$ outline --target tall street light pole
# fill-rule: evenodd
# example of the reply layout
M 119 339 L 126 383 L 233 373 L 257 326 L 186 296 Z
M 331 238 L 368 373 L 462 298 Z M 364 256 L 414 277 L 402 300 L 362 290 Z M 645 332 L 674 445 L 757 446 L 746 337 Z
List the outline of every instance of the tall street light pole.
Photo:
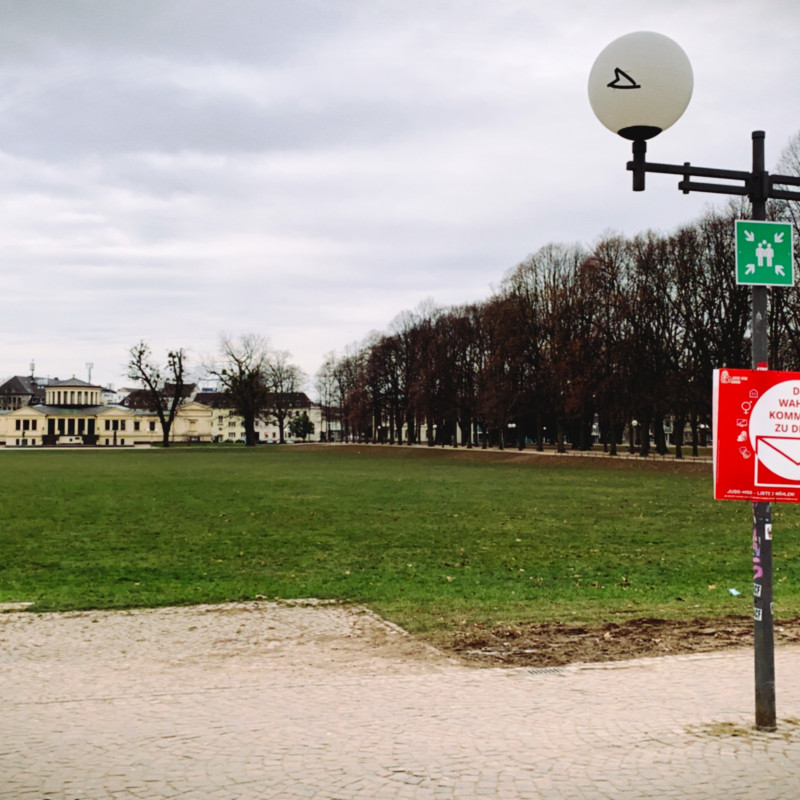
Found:
M 687 162 L 680 166 L 646 161 L 647 141 L 679 120 L 691 97 L 693 85 L 691 64 L 683 50 L 668 37 L 651 31 L 626 34 L 608 45 L 598 57 L 589 76 L 589 99 L 595 114 L 606 127 L 632 142 L 633 159 L 626 166 L 632 173 L 633 191 L 644 191 L 647 172 L 680 175 L 678 189 L 684 193 L 699 192 L 745 196 L 751 201 L 752 220 L 766 220 L 766 204 L 769 199 L 800 200 L 800 191 L 776 187 L 800 186 L 800 177 L 769 175 L 765 168 L 764 131 L 752 132 L 752 166 L 750 172 L 697 167 Z M 753 502 L 753 550 L 760 557 L 759 567 L 754 573 L 755 722 L 757 729 L 771 731 L 776 729 L 772 567 L 771 502 Z M 751 291 L 752 327 L 752 369 L 768 369 L 768 290 L 766 285 L 753 285 Z M 692 178 L 711 179 L 715 182 L 696 181 Z

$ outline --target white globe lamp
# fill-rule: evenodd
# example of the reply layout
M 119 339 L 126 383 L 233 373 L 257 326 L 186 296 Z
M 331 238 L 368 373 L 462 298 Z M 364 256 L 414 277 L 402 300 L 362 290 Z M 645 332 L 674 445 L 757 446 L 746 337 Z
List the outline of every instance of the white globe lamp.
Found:
M 602 124 L 624 138 L 635 141 L 647 140 L 673 125 L 683 114 L 691 98 L 693 87 L 693 73 L 688 57 L 681 47 L 667 36 L 653 32 L 635 32 L 623 36 L 610 43 L 597 57 L 589 76 L 588 91 L 591 107 Z

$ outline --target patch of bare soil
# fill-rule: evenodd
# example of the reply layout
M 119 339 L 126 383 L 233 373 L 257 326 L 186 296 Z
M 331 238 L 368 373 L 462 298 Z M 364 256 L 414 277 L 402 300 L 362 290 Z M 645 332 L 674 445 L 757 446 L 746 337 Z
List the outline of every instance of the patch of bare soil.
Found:
M 753 646 L 753 620 L 747 617 L 727 616 L 722 618 L 700 618 L 688 621 L 673 621 L 653 618 L 633 619 L 620 623 L 609 622 L 595 625 L 580 625 L 555 623 L 485 626 L 477 624 L 464 631 L 458 632 L 444 648 L 468 663 L 489 666 L 501 665 L 542 667 L 591 662 L 616 661 L 637 658 L 696 653 Z M 775 623 L 775 645 L 800 642 L 800 618 Z
M 122 676 L 158 674 L 203 669 L 221 672 L 228 683 L 247 680 L 251 670 L 278 669 L 294 672 L 352 670 L 394 670 L 405 673 L 414 669 L 446 668 L 458 662 L 473 666 L 546 667 L 753 647 L 753 622 L 745 617 L 704 618 L 678 622 L 659 619 L 637 619 L 593 625 L 559 623 L 483 626 L 478 624 L 436 638 L 436 648 L 365 609 L 308 600 L 289 603 L 260 602 L 119 611 L 91 611 L 39 614 L 9 609 L 0 615 L 0 668 L 46 686 L 53 663 L 59 665 L 60 673 L 73 675 L 73 682 L 97 687 Z M 800 643 L 800 618 L 775 624 L 775 645 Z

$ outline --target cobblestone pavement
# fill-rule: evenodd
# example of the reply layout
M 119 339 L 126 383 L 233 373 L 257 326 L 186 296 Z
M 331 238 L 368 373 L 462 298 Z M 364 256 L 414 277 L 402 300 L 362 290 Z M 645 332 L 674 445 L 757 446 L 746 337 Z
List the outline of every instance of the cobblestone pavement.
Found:
M 800 646 L 780 647 L 776 653 L 779 728 L 774 734 L 753 731 L 753 652 L 741 651 L 542 670 L 464 668 L 366 613 L 338 608 L 260 604 L 128 612 L 90 612 L 56 615 L 0 614 L 2 737 L 0 744 L 0 798 L 7 800 L 84 800 L 174 798 L 230 800 L 257 798 L 383 798 L 443 800 L 447 798 L 739 798 L 796 799 L 800 790 Z

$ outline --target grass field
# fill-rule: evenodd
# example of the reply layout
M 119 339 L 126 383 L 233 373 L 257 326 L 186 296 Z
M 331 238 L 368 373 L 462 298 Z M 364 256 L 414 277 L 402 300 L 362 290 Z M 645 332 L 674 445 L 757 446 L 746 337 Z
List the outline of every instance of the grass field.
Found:
M 0 453 L 0 492 L 3 522 L 0 543 L 0 602 L 32 602 L 34 610 L 130 607 L 253 599 L 316 597 L 359 602 L 417 633 L 472 622 L 578 620 L 587 622 L 633 616 L 676 618 L 752 613 L 751 505 L 712 501 L 710 466 L 459 451 L 357 446 L 289 447 L 63 451 L 8 451 Z M 794 506 L 779 506 L 774 519 L 775 611 L 777 618 L 800 614 L 800 515 Z

